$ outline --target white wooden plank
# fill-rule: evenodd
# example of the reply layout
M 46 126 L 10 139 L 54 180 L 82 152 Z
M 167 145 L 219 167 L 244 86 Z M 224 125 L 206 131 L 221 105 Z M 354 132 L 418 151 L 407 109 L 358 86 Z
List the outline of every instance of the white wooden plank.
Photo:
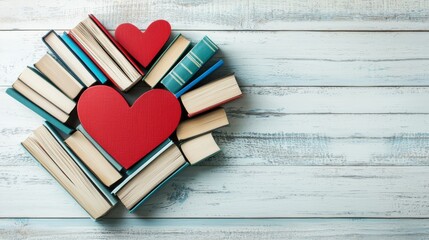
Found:
M 150 240 L 173 239 L 181 240 L 198 239 L 202 236 L 206 239 L 310 239 L 404 239 L 425 239 L 429 237 L 429 225 L 428 220 L 404 219 L 357 219 L 353 220 L 343 219 L 130 219 L 104 220 L 100 222 L 78 219 L 1 219 L 0 224 L 0 239 L 24 239 L 28 238 L 43 239 L 127 239 L 142 238 Z
M 167 0 L 159 1 L 109 1 L 105 0 L 89 1 L 80 0 L 72 1 L 58 1 L 54 3 L 48 0 L 39 1 L 35 4 L 30 4 L 24 0 L 8 1 L 0 2 L 0 29 L 30 29 L 69 28 L 85 17 L 89 13 L 95 13 L 108 28 L 114 28 L 121 22 L 132 22 L 144 29 L 149 22 L 158 19 L 168 19 L 175 29 L 211 30 L 215 29 L 262 30 L 400 30 L 427 30 L 429 6 L 428 2 L 423 0 L 387 1 L 378 0 L 372 1 L 352 1 L 330 0 L 317 1 L 307 0 L 291 0 L 283 1 L 273 0 L 259 1 L 255 0 L 247 1 L 235 1 L 219 0 L 192 2 L 174 1 Z
M 203 165 L 293 165 L 297 166 L 308 165 L 393 165 L 398 166 L 405 165 L 410 166 L 429 165 L 429 158 L 427 147 L 429 143 L 429 114 L 292 114 L 258 113 L 247 112 L 238 114 L 229 112 L 230 126 L 216 131 L 215 137 L 222 149 L 222 153 L 200 164 Z M 19 143 L 29 135 L 32 130 L 42 124 L 42 119 L 35 114 L 4 94 L 0 94 L 0 102 L 5 103 L 0 106 L 0 119 L 0 166 L 34 166 L 35 162 L 24 152 Z
M 137 217 L 154 218 L 265 218 L 324 217 L 362 217 L 395 218 L 401 217 L 422 218 L 429 218 L 429 181 L 428 177 L 429 167 L 316 167 L 278 166 L 194 166 L 187 169 L 177 176 L 134 214 L 125 213 L 125 208 L 118 206 L 107 217 L 118 217 L 133 218 Z M 0 218 L 37 218 L 86 217 L 88 216 L 78 205 L 44 170 L 37 166 L 15 167 L 2 166 L 0 191 L 6 193 L 0 199 Z
M 219 58 L 224 59 L 226 63 L 211 79 L 228 73 L 235 72 L 242 86 L 418 86 L 429 86 L 429 32 L 381 32 L 377 33 L 359 32 L 275 32 L 265 31 L 261 32 L 211 31 L 187 31 L 182 33 L 194 41 L 198 41 L 206 34 L 219 44 L 221 51 L 212 62 Z M 30 65 L 37 61 L 47 50 L 40 38 L 48 31 L 30 31 L 20 32 L 0 31 L 0 51 L 2 55 L 0 62 L 0 85 L 9 85 L 14 81 L 26 65 Z

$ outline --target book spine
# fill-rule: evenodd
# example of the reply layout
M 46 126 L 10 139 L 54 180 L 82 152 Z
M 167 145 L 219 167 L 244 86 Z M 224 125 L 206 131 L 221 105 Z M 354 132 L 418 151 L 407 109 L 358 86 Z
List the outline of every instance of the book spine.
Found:
M 222 105 L 226 103 L 237 99 L 241 97 L 243 95 L 241 94 L 239 95 L 238 95 L 229 99 L 222 101 L 216 104 L 206 108 L 204 108 L 196 112 L 192 113 L 188 113 L 188 117 L 193 117 L 197 115 L 210 110 Z
M 178 98 L 190 90 L 197 84 L 203 80 L 209 75 L 222 66 L 224 62 L 222 61 L 224 60 L 218 60 L 218 62 L 212 66 L 207 70 L 192 81 L 178 92 L 175 94 L 176 98 Z
M 132 213 L 146 201 L 152 196 L 167 183 L 168 183 L 170 179 L 171 179 L 188 166 L 189 166 L 189 162 L 186 161 L 184 164 L 169 176 L 165 179 L 156 187 L 131 209 L 130 208 L 129 212 Z
M 100 83 L 104 84 L 107 80 L 107 78 L 94 63 L 82 50 L 67 34 L 65 31 L 61 36 L 65 43 L 78 57 L 94 75 Z
M 161 82 L 166 88 L 174 94 L 178 92 L 191 78 L 219 49 L 206 35 L 200 42 L 195 45 L 175 67 L 165 76 Z
M 144 76 L 144 73 L 137 64 L 128 53 L 113 37 L 108 31 L 101 23 L 93 14 L 89 14 L 90 19 L 98 26 L 109 39 L 118 49 L 127 59 L 142 76 Z
M 118 201 L 118 199 L 112 195 L 108 189 L 102 184 L 100 180 L 98 180 L 95 176 L 85 165 L 64 143 L 62 138 L 48 122 L 44 124 L 49 131 L 54 137 L 61 146 L 68 154 L 72 159 L 79 167 L 91 181 L 96 187 L 111 204 L 113 207 Z
M 74 130 L 61 122 L 48 113 L 38 106 L 29 100 L 12 88 L 7 88 L 6 93 L 18 101 L 25 106 L 30 109 L 50 123 L 57 128 L 66 134 L 71 134 Z

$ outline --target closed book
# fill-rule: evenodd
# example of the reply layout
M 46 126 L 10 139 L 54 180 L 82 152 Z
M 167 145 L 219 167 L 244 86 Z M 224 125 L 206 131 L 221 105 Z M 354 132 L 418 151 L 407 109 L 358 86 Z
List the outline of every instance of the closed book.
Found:
M 223 65 L 223 63 L 224 63 L 222 59 L 220 59 L 212 66 L 184 87 L 178 92 L 175 94 L 176 98 L 178 98 L 182 96 L 182 95 L 190 90 L 199 83 Z
M 153 161 L 135 176 L 123 187 L 116 193 L 116 195 L 128 210 L 132 210 L 146 197 L 155 189 L 165 181 L 186 163 L 185 159 L 179 148 L 173 144 Z
M 63 63 L 63 66 L 67 68 L 74 77 L 81 82 L 84 86 L 88 87 L 93 85 L 97 81 L 96 79 L 79 59 L 73 52 L 65 43 L 62 39 L 55 31 L 51 30 L 41 39 L 45 44 L 57 58 L 59 60 Z
M 97 149 L 81 132 L 77 130 L 64 140 L 64 141 L 69 147 L 81 160 L 95 175 L 105 186 L 109 187 L 111 186 L 122 178 L 122 176 Z
M 32 110 L 33 111 L 46 120 L 54 126 L 66 134 L 69 134 L 74 131 L 73 129 L 64 124 L 54 117 L 38 106 L 29 100 L 12 88 L 8 88 L 6 91 L 7 94 L 14 98 L 25 106 Z
M 21 143 L 24 147 L 58 182 L 82 207 L 94 220 L 101 217 L 111 210 L 113 206 L 103 195 L 91 181 L 78 165 L 74 161 L 62 146 L 60 143 L 44 125 L 38 128 L 26 139 Z
M 135 212 L 138 208 L 142 205 L 152 196 L 159 190 L 163 187 L 175 176 L 188 166 L 190 165 L 188 164 L 190 163 L 186 162 L 185 163 L 170 175 L 165 179 L 158 185 L 152 190 L 141 200 L 132 208 L 128 211 L 131 213 Z
M 218 79 L 186 93 L 180 97 L 183 105 L 187 111 L 190 118 L 196 115 L 204 112 L 214 108 L 240 97 L 242 93 L 236 80 L 235 76 L 232 73 L 231 75 Z
M 99 82 L 103 84 L 107 82 L 107 78 L 101 71 L 94 63 L 82 50 L 67 34 L 65 31 L 61 36 L 61 37 L 69 48 L 73 51 L 86 66 L 93 74 L 97 79 Z
M 174 94 L 178 92 L 211 57 L 217 52 L 219 48 L 206 36 L 202 40 L 193 47 L 173 69 L 162 79 L 161 83 L 170 91 Z
M 153 161 L 160 155 L 165 151 L 172 145 L 175 144 L 169 139 L 165 141 L 147 155 L 134 166 L 128 170 L 126 171 L 127 177 L 118 185 L 115 188 L 111 193 L 116 195 L 116 193 L 123 187 L 134 177 Z
M 218 153 L 220 150 L 211 133 L 207 133 L 205 134 L 189 140 L 183 143 L 182 143 L 180 147 L 185 157 L 190 164 L 193 165 Z
M 72 159 L 99 190 L 110 203 L 113 207 L 118 201 L 118 199 L 110 193 L 109 189 L 99 180 L 79 158 L 79 157 L 74 154 L 65 144 L 62 137 L 53 127 L 50 123 L 46 122 L 45 122 L 44 126 L 46 127 L 62 147 L 70 156 Z
M 146 74 L 144 80 L 147 84 L 153 88 L 168 72 L 174 65 L 182 56 L 186 51 L 191 44 L 191 42 L 182 35 L 180 33 L 170 44 L 166 49 L 156 61 Z
M 83 89 L 83 85 L 57 60 L 51 54 L 47 53 L 37 62 L 34 65 L 41 73 L 49 79 L 51 83 L 52 83 L 65 94 L 71 99 L 75 99 Z
M 110 163 L 113 166 L 119 171 L 120 171 L 124 168 L 112 157 L 95 141 L 83 127 L 83 126 L 79 124 L 76 128 L 76 130 L 78 130 L 94 145 L 97 149 Z

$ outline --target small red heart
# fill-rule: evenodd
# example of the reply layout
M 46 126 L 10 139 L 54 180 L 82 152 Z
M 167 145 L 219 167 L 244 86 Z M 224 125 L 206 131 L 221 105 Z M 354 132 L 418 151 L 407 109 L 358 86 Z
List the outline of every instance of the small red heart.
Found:
M 158 20 L 151 23 L 148 27 L 145 32 L 141 32 L 137 27 L 130 23 L 121 24 L 116 28 L 115 33 L 115 38 L 142 66 L 147 67 L 154 58 L 158 53 L 170 37 L 171 30 L 171 26 L 167 21 L 163 20 Z
M 126 100 L 114 89 L 107 86 L 100 85 L 88 88 L 81 96 L 78 102 L 77 109 L 79 119 L 83 127 L 94 139 L 98 143 L 120 164 L 126 169 L 128 169 L 169 137 L 176 129 L 180 120 L 181 114 L 181 108 L 180 104 L 173 94 L 168 91 L 160 89 L 154 89 L 146 92 L 137 99 L 132 106 L 129 106 Z

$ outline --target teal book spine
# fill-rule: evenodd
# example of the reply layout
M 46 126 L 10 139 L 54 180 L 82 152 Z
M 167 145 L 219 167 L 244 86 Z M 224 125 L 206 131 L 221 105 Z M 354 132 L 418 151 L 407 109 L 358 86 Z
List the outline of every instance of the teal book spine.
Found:
M 14 89 L 9 87 L 6 91 L 7 94 L 14 98 L 22 104 L 33 111 L 40 116 L 57 128 L 66 134 L 71 134 L 74 130 L 55 118 L 44 110 L 29 100 Z
M 170 147 L 173 143 L 174 142 L 169 139 L 165 141 L 141 160 L 137 164 L 137 165 L 127 171 L 126 174 L 128 175 L 112 192 L 112 194 L 116 195 L 119 190 L 123 187 L 147 166 L 152 162 L 160 155 Z
M 120 164 L 103 149 L 90 135 L 82 126 L 83 125 L 78 125 L 76 129 L 80 131 L 97 149 L 110 163 L 113 167 L 119 171 L 121 171 L 123 168 Z
M 206 35 L 202 40 L 193 47 L 173 69 L 160 81 L 168 90 L 174 94 L 176 94 L 209 59 L 219 50 L 218 46 L 211 41 Z
M 99 180 L 85 165 L 65 144 L 63 141 L 63 139 L 59 134 L 52 126 L 49 122 L 46 122 L 45 125 L 46 127 L 54 137 L 61 146 L 68 154 L 79 167 L 91 181 L 96 187 L 110 203 L 113 207 L 118 201 L 119 200 L 110 193 L 110 192 Z
M 132 213 L 145 202 L 167 183 L 168 183 L 170 179 L 171 179 L 188 166 L 190 165 L 188 164 L 190 163 L 186 162 L 184 164 L 169 176 L 156 187 L 133 207 L 129 212 Z
M 68 35 L 65 31 L 61 36 L 61 37 L 65 43 L 75 54 L 93 74 L 97 79 L 99 82 L 103 84 L 107 82 L 107 78 L 101 71 L 94 63 L 80 48 Z

